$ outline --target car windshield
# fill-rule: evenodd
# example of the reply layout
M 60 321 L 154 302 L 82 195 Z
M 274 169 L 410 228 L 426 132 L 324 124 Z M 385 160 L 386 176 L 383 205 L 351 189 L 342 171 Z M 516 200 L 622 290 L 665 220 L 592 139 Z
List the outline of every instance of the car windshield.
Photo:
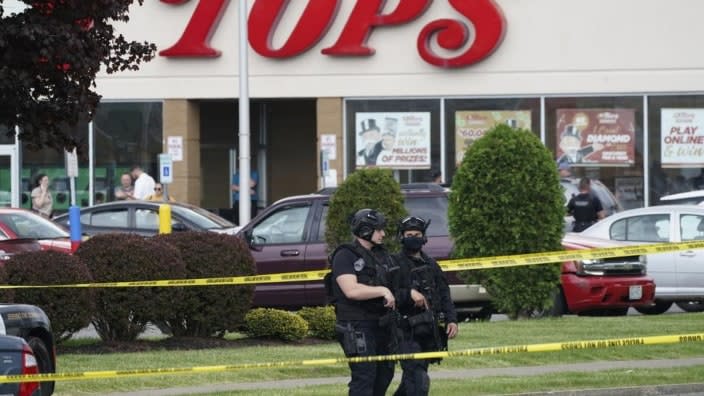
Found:
M 594 180 L 592 183 L 591 188 L 592 193 L 599 199 L 607 215 L 609 215 L 622 210 L 621 206 L 613 194 L 608 189 L 605 185 L 598 181 Z M 579 194 L 578 183 L 578 179 L 573 180 L 563 179 L 560 182 L 563 189 L 563 193 L 565 200 L 564 204 L 566 205 L 572 197 Z
M 202 208 L 189 205 L 184 205 L 182 206 L 174 206 L 174 210 L 178 212 L 178 214 L 190 222 L 194 223 L 198 228 L 207 229 L 212 229 L 231 228 L 236 226 L 234 224 Z
M 42 239 L 68 238 L 69 234 L 63 229 L 52 222 L 40 216 L 30 212 L 17 211 L 9 213 L 0 213 L 0 222 L 10 229 L 19 238 Z
M 446 196 L 407 196 L 405 199 L 405 206 L 409 214 L 414 216 L 418 216 L 426 220 L 430 220 L 431 222 L 426 233 L 428 237 L 443 236 L 449 235 L 448 228 L 448 200 Z

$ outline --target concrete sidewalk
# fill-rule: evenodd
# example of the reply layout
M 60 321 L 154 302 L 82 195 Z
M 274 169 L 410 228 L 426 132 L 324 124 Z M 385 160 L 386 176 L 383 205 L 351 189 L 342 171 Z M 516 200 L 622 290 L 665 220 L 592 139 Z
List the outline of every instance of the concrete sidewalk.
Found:
M 534 366 L 501 368 L 487 368 L 460 370 L 435 370 L 431 368 L 430 373 L 432 379 L 464 379 L 494 376 L 531 376 L 554 373 L 569 372 L 592 372 L 619 369 L 668 368 L 704 365 L 704 358 L 690 358 L 684 359 L 621 361 L 605 361 L 559 365 Z M 106 396 L 148 396 L 193 395 L 242 390 L 267 389 L 287 389 L 312 385 L 345 384 L 349 381 L 349 377 L 329 377 L 241 383 L 228 383 L 176 388 L 160 389 L 121 393 L 111 393 Z M 633 395 L 704 395 L 704 383 L 691 384 L 601 389 L 592 389 L 576 391 L 557 391 L 545 393 L 531 393 L 525 395 L 556 395 L 560 396 L 577 395 L 581 396 L 592 395 L 600 396 Z M 400 369 L 397 369 L 396 382 L 400 377 Z M 704 372 L 701 379 L 704 380 Z

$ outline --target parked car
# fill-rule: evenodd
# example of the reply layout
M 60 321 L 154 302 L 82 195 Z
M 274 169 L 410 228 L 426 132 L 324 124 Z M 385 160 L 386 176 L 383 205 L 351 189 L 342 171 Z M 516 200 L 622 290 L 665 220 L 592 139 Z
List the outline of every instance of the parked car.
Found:
M 599 199 L 605 212 L 606 216 L 622 211 L 623 207 L 616 197 L 603 183 L 598 180 L 592 179 L 590 181 L 592 193 Z M 561 178 L 560 183 L 562 187 L 565 200 L 564 205 L 566 207 L 572 197 L 579 194 L 579 189 L 578 187 L 580 178 Z M 571 215 L 565 215 L 564 232 L 571 232 L 573 227 L 574 219 Z
M 630 307 L 649 307 L 653 303 L 656 287 L 652 277 L 646 275 L 648 267 L 644 256 L 626 256 L 605 259 L 570 261 L 563 263 L 560 279 L 561 285 L 555 299 L 552 314 L 558 316 L 568 313 L 586 314 L 625 315 Z M 604 239 L 589 237 L 576 233 L 568 233 L 563 237 L 562 246 L 569 250 L 608 248 L 628 245 L 623 243 Z
M 3 375 L 26 375 L 39 373 L 37 360 L 31 348 L 24 339 L 17 337 L 4 335 L 0 335 L 0 373 Z M 23 383 L 4 383 L 0 384 L 0 395 L 27 396 L 41 396 L 41 382 L 25 382 Z
M 667 205 L 627 210 L 602 220 L 582 232 L 583 236 L 591 236 L 619 241 L 634 245 L 669 242 L 684 242 L 704 239 L 704 207 L 683 205 Z M 648 272 L 654 279 L 657 286 L 655 293 L 655 302 L 653 306 L 645 308 L 636 308 L 643 313 L 658 314 L 667 311 L 674 302 L 681 308 L 687 311 L 704 311 L 704 250 L 686 250 L 674 252 L 647 255 Z
M 697 190 L 688 192 L 666 195 L 661 197 L 658 202 L 658 205 L 695 205 L 704 206 L 704 190 Z
M 333 190 L 328 189 L 315 194 L 290 197 L 280 200 L 267 208 L 241 230 L 238 235 L 248 240 L 260 274 L 318 270 L 326 267 L 325 224 L 330 196 Z M 644 264 L 637 257 L 626 260 L 631 270 L 619 271 L 619 265 L 624 264 L 623 260 L 591 263 L 607 270 L 583 271 L 585 263 L 567 263 L 563 266 L 564 300 L 559 313 L 577 313 L 590 310 L 603 309 L 622 310 L 637 304 L 648 304 L 652 302 L 653 281 L 644 275 Z M 423 249 L 430 255 L 438 260 L 449 259 L 452 250 L 447 217 L 448 189 L 435 185 L 412 184 L 402 186 L 406 208 L 411 213 L 432 220 L 428 232 L 428 242 Z M 253 305 L 260 307 L 275 307 L 293 309 L 303 306 L 324 305 L 325 299 L 322 281 L 257 285 Z M 481 285 L 465 284 L 456 277 L 456 273 L 448 272 L 451 294 L 461 320 L 468 318 L 488 319 L 492 314 L 491 297 Z M 599 290 L 617 290 L 620 284 L 634 285 L 632 298 L 614 300 L 598 293 Z M 614 244 L 607 241 L 587 241 L 586 237 L 581 243 L 568 242 L 566 247 L 573 249 L 595 247 L 605 244 Z M 636 285 L 641 285 L 642 296 L 635 295 Z M 583 291 L 589 291 L 592 295 L 585 296 Z
M 152 236 L 158 234 L 159 226 L 159 206 L 165 203 L 159 202 L 136 200 L 128 200 L 105 203 L 81 209 L 81 230 L 83 234 L 90 236 L 103 233 L 133 233 L 146 236 Z M 173 232 L 191 230 L 235 234 L 236 229 L 235 225 L 227 220 L 200 207 L 184 203 L 168 203 L 171 207 L 171 222 Z M 54 218 L 54 222 L 66 228 L 70 227 L 68 213 Z
M 0 208 L 0 240 L 28 239 L 37 241 L 43 250 L 49 250 L 67 253 L 71 253 L 71 245 L 69 233 L 63 228 L 42 216 L 28 210 L 16 208 Z
M 31 349 L 40 373 L 55 373 L 56 364 L 55 345 L 49 319 L 42 309 L 36 306 L 25 304 L 6 304 L 0 303 L 0 335 L 9 335 L 23 338 Z M 0 240 L 0 266 L 4 260 L 10 259 L 12 255 L 24 252 L 38 251 L 42 249 L 40 243 L 33 239 L 12 239 L 10 240 Z M 52 395 L 54 388 L 54 381 L 42 382 L 40 395 L 47 396 Z M 0 385 L 0 395 L 5 395 Z

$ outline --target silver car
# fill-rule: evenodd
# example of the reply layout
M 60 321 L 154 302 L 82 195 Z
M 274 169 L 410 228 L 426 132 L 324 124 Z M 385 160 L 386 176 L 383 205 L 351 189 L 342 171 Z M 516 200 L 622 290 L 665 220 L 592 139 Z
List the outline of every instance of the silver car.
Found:
M 605 218 L 582 232 L 582 235 L 622 241 L 634 245 L 669 242 L 684 242 L 704 239 L 704 206 L 667 205 L 627 210 Z M 648 274 L 654 278 L 656 286 L 655 303 L 652 307 L 637 308 L 640 313 L 657 314 L 667 311 L 674 302 L 681 308 L 687 311 L 704 311 L 704 250 L 686 250 L 674 252 L 647 255 Z

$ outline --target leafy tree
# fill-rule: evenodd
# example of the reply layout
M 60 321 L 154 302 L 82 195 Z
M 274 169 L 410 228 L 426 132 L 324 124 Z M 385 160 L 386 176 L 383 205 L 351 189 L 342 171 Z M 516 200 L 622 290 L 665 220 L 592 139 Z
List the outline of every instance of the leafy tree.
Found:
M 385 244 L 393 251 L 397 249 L 399 245 L 395 237 L 398 227 L 398 221 L 407 214 L 403 204 L 404 200 L 399 183 L 394 179 L 390 170 L 374 168 L 368 168 L 355 171 L 343 182 L 331 198 L 326 223 L 326 232 L 325 236 L 327 245 L 330 252 L 340 244 L 350 242 L 352 238 L 349 219 L 359 210 L 365 208 L 374 209 L 382 213 L 387 219 Z
M 137 70 L 140 63 L 151 60 L 156 49 L 155 45 L 145 42 L 129 41 L 116 33 L 111 23 L 128 21 L 128 8 L 135 0 L 20 0 L 29 6 L 22 12 L 5 15 L 2 0 L 0 0 L 0 125 L 6 126 L 8 135 L 14 135 L 14 126 L 20 126 L 20 138 L 31 150 L 46 146 L 61 149 L 81 146 L 71 132 L 73 127 L 92 118 L 101 96 L 94 91 L 96 74 L 102 65 L 107 73 L 128 70 Z M 141 5 L 144 0 L 136 0 Z
M 482 257 L 560 250 L 564 217 L 563 198 L 554 162 L 550 152 L 531 131 L 513 129 L 505 125 L 497 125 L 468 149 L 453 181 L 449 205 L 449 218 L 450 232 L 454 241 L 454 255 L 459 258 Z M 559 280 L 560 267 L 554 264 L 544 265 L 463 272 L 461 276 L 470 283 L 480 281 L 492 296 L 495 307 L 513 318 L 550 308 Z

